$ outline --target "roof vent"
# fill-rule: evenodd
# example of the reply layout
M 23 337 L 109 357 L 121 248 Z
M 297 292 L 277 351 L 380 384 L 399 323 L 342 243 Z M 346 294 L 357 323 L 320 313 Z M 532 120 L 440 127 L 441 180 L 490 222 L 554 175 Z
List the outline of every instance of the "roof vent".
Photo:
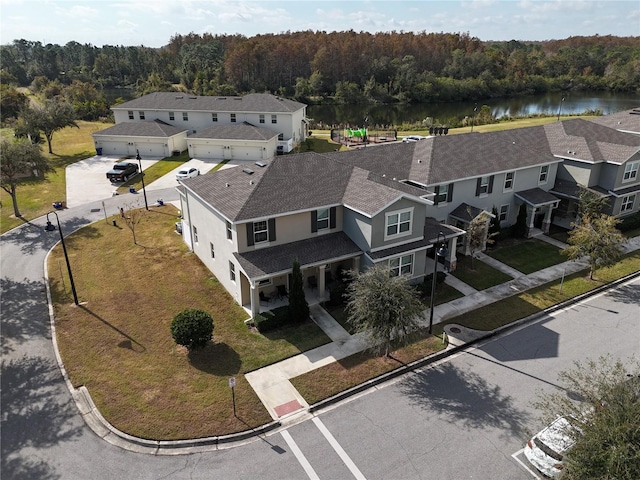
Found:
M 216 99 L 221 100 L 226 100 L 226 97 L 219 97 Z
M 241 102 L 242 98 L 243 97 L 234 97 L 235 100 L 240 100 Z
M 228 182 L 224 185 L 227 187 L 231 186 L 230 185 Z
M 256 164 L 254 165 L 256 165 L 260 167 L 264 167 L 267 165 L 264 162 L 258 161 L 254 163 Z
M 254 173 L 254 171 L 249 168 L 244 168 L 242 171 L 247 174 L 250 175 Z
M 181 95 L 179 96 L 175 96 L 176 99 L 181 99 L 184 97 Z
M 255 182 L 252 180 L 250 180 L 249 184 L 252 185 L 254 185 Z
M 190 96 L 189 99 L 197 99 L 197 97 L 195 96 Z

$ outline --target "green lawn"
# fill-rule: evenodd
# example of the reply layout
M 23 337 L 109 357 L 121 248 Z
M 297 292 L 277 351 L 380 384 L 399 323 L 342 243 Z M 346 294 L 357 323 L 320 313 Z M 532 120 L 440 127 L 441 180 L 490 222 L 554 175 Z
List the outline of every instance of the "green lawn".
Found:
M 118 429 L 141 438 L 164 439 L 198 438 L 241 431 L 270 422 L 270 416 L 244 377 L 245 373 L 322 345 L 331 341 L 313 321 L 273 331 L 263 335 L 250 330 L 243 322 L 249 315 L 238 306 L 210 272 L 175 233 L 175 223 L 178 213 L 172 205 L 151 208 L 136 228 L 137 245 L 133 244 L 132 232 L 122 223 L 119 215 L 94 223 L 67 236 L 66 243 L 81 307 L 74 306 L 65 269 L 58 268 L 65 262 L 59 245 L 49 258 L 48 268 L 56 321 L 56 334 L 64 365 L 74 386 L 86 385 L 101 414 Z M 209 312 L 214 320 L 213 342 L 201 351 L 188 352 L 173 341 L 169 327 L 174 316 L 185 308 L 197 308 Z M 231 376 L 236 377 L 237 418 L 232 413 L 228 381 Z
M 450 274 L 465 283 L 478 290 L 483 290 L 499 284 L 504 283 L 512 279 L 510 276 L 496 269 L 477 259 L 473 260 L 473 269 L 472 266 L 471 257 L 467 256 L 459 255 L 457 260 L 456 269 Z
M 493 249 L 489 249 L 485 253 L 495 259 L 525 274 L 529 274 L 556 264 L 566 261 L 567 257 L 561 254 L 559 248 L 546 242 L 535 239 L 529 239 L 511 242 L 507 245 L 501 245 Z

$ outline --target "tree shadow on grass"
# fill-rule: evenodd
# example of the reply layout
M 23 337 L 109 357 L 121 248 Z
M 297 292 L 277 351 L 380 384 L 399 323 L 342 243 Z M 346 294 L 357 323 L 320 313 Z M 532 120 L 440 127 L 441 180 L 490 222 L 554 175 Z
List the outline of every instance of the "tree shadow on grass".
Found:
M 206 373 L 217 376 L 226 376 L 238 374 L 240 372 L 242 363 L 240 357 L 235 350 L 224 343 L 216 343 L 210 342 L 208 345 L 201 349 L 189 351 L 188 356 L 189 360 L 194 367 Z
M 529 419 L 529 414 L 516 408 L 511 397 L 503 395 L 499 386 L 490 384 L 482 377 L 474 373 L 460 370 L 449 364 L 418 372 L 409 378 L 403 385 L 403 393 L 409 397 L 413 404 L 440 415 L 448 417 L 452 423 L 460 424 L 468 430 L 490 428 L 500 429 L 502 437 L 510 438 L 514 437 L 519 438 L 523 435 L 525 425 Z

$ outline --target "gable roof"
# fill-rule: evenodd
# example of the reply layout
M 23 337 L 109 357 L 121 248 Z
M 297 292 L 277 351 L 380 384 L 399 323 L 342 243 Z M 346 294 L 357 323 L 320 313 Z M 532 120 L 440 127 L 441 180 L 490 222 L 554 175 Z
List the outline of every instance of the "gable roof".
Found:
M 236 125 L 223 125 L 213 126 L 189 136 L 189 138 L 224 139 L 258 141 L 269 140 L 278 136 L 278 133 L 269 129 L 255 126 L 247 122 L 243 122 Z
M 247 174 L 240 168 L 229 168 L 214 173 L 184 180 L 182 184 L 231 221 L 243 221 L 343 204 L 369 216 L 374 215 L 388 204 L 402 197 L 409 197 L 418 201 L 427 192 L 338 161 L 334 156 L 308 152 L 295 155 L 278 156 L 264 162 L 264 167 L 248 164 L 253 174 Z
M 635 136 L 583 119 L 571 119 L 539 126 L 500 131 L 489 134 L 508 142 L 549 155 L 564 159 L 573 159 L 595 163 L 600 162 L 623 163 L 640 150 L 640 136 Z
M 611 114 L 600 116 L 590 120 L 591 122 L 612 128 L 622 132 L 640 134 L 640 107 Z
M 269 94 L 254 93 L 243 96 L 199 96 L 176 92 L 155 92 L 112 107 L 111 110 L 150 110 L 183 111 L 224 112 L 252 112 L 256 113 L 275 112 L 290 113 L 298 111 L 306 107 L 306 105 L 298 102 Z
M 437 185 L 463 179 L 489 175 L 498 172 L 557 162 L 562 161 L 546 152 L 533 149 L 530 146 L 545 142 L 544 131 L 538 131 L 524 144 L 490 133 L 475 133 L 446 136 L 429 137 L 418 142 L 399 143 L 330 154 L 339 156 L 341 162 L 349 163 L 398 181 L 409 180 L 426 185 Z
M 158 137 L 167 138 L 187 131 L 187 129 L 175 127 L 160 120 L 154 120 L 145 122 L 125 122 L 112 126 L 100 131 L 93 133 L 92 136 L 115 136 Z

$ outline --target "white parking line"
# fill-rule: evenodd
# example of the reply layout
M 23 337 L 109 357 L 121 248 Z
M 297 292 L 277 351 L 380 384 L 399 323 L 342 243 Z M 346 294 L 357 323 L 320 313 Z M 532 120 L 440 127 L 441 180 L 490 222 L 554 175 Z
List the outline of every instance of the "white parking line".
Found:
M 287 444 L 307 474 L 310 480 L 319 480 L 319 478 L 315 471 L 306 458 L 295 442 L 291 436 L 288 431 L 284 430 L 281 434 Z
M 541 478 L 538 474 L 533 471 L 524 463 L 516 456 L 520 455 L 524 450 L 525 449 L 521 449 L 510 456 L 517 462 L 526 470 L 537 480 L 541 480 Z
M 318 417 L 314 417 L 313 421 L 324 436 L 357 480 L 366 480 L 366 478 L 360 471 L 344 450 L 333 436 L 320 420 Z

